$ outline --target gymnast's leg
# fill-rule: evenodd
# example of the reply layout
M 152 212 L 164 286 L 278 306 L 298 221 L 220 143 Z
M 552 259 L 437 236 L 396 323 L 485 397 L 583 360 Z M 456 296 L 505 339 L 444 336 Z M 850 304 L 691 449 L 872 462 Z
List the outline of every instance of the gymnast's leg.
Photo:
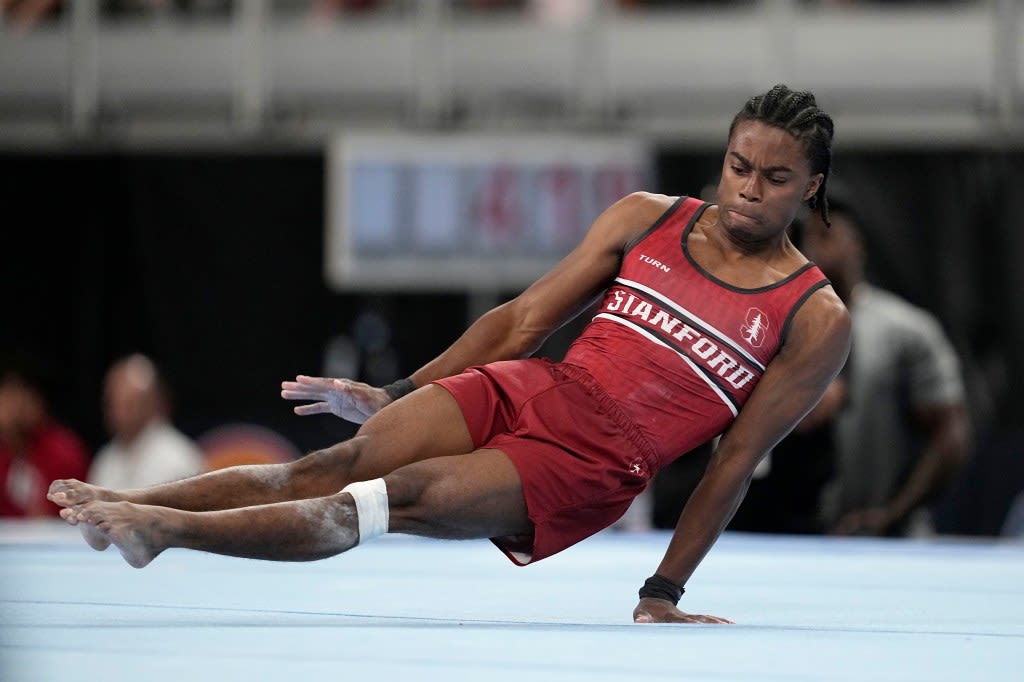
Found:
M 237 466 L 142 489 L 114 491 L 75 480 L 55 480 L 49 490 L 48 498 L 62 507 L 61 516 L 72 525 L 79 523 L 79 514 L 74 511 L 91 502 L 121 502 L 186 511 L 216 511 L 330 496 L 352 482 L 377 478 L 409 463 L 438 456 L 467 453 L 472 449 L 472 441 L 456 402 L 446 390 L 434 385 L 428 385 L 383 409 L 364 424 L 353 438 L 286 464 Z M 83 534 L 90 545 L 103 550 L 109 543 L 91 527 L 82 527 Z
M 129 564 L 141 569 L 167 548 L 178 547 L 233 556 L 280 561 L 309 561 L 336 555 L 387 531 L 453 539 L 479 538 L 526 534 L 532 531 L 518 474 L 508 457 L 498 450 L 481 450 L 469 454 L 428 459 L 402 467 L 385 477 L 357 483 L 329 496 L 216 511 L 195 512 L 128 502 L 91 501 L 68 509 L 68 514 L 115 545 Z

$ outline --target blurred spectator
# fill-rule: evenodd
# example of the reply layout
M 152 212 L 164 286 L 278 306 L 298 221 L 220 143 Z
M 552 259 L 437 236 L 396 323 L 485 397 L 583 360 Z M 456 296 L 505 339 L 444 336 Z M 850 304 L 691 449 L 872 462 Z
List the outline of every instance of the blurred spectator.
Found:
M 865 280 L 864 224 L 858 210 L 860 204 L 848 189 L 830 186 L 831 228 L 826 227 L 817 215 L 808 215 L 804 244 L 807 255 L 823 270 L 852 312 L 853 346 L 846 370 L 847 396 L 837 420 L 835 474 L 822 498 L 822 516 L 829 531 L 842 534 L 899 535 L 929 533 L 928 504 L 943 492 L 969 454 L 970 428 L 959 358 L 935 316 Z
M 104 385 L 103 408 L 105 421 L 112 440 L 98 451 L 89 472 L 87 481 L 104 487 L 120 489 L 142 487 L 195 475 L 203 469 L 202 453 L 194 443 L 169 422 L 170 406 L 166 389 L 156 367 L 148 357 L 136 354 L 115 362 L 108 370 Z
M 628 9 L 695 7 L 713 8 L 716 6 L 730 6 L 748 4 L 753 4 L 759 0 L 617 0 L 618 6 Z
M 234 9 L 234 0 L 101 0 L 100 9 L 105 16 L 125 17 L 155 15 L 173 16 L 172 15 L 203 18 L 220 17 L 229 17 Z
M 58 16 L 63 8 L 63 0 L 0 0 L 0 16 L 4 23 L 8 23 L 18 29 L 23 30 L 27 29 L 46 19 Z
M 311 0 L 311 11 L 318 20 L 327 21 L 334 21 L 346 14 L 368 12 L 378 9 L 379 2 L 375 0 Z
M 56 516 L 60 508 L 45 499 L 50 481 L 61 478 L 82 478 L 88 469 L 88 453 L 78 436 L 56 421 L 50 414 L 45 384 L 40 371 L 25 360 L 13 360 L 0 367 L 0 492 L 0 517 L 25 517 Z
M 180 15 L 208 17 L 227 17 L 233 12 L 234 0 L 99 0 L 98 7 L 102 15 L 117 17 L 175 13 Z M 29 29 L 47 20 L 58 18 L 70 10 L 71 3 L 64 0 L 0 0 L 0 24 L 9 24 L 19 30 Z

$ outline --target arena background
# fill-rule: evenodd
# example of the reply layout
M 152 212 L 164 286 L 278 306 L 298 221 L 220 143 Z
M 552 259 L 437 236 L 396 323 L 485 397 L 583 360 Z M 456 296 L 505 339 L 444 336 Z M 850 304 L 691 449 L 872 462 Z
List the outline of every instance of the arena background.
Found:
M 48 41 L 93 35 L 102 58 L 104 21 L 80 27 L 87 10 L 64 11 L 23 36 L 8 32 L 0 43 L 0 204 L 4 213 L 0 284 L 4 305 L 0 351 L 32 351 L 50 370 L 55 411 L 96 447 L 105 440 L 99 410 L 101 374 L 113 358 L 137 350 L 149 353 L 164 367 L 174 391 L 176 423 L 195 437 L 221 424 L 243 422 L 269 426 L 305 452 L 347 436 L 352 428 L 330 417 L 298 419 L 277 395 L 281 379 L 331 369 L 324 357 L 333 338 L 359 336 L 354 324 L 370 311 L 390 329 L 388 362 L 374 373 L 360 360 L 361 376 L 406 375 L 446 346 L 461 331 L 480 303 L 471 290 L 338 292 L 325 283 L 323 261 L 328 183 L 325 135 L 312 128 L 297 133 L 287 105 L 311 107 L 310 100 L 265 100 L 244 71 L 228 78 L 227 92 L 194 98 L 197 110 L 187 110 L 189 84 L 146 92 L 136 101 L 100 76 L 84 74 L 72 60 L 64 79 L 48 84 L 29 63 Z M 664 105 L 657 116 L 632 115 L 615 96 L 596 102 L 597 117 L 582 117 L 572 105 L 550 112 L 551 83 L 539 74 L 531 105 L 486 85 L 461 90 L 441 77 L 437 99 L 415 78 L 416 106 L 354 113 L 327 106 L 326 129 L 335 132 L 351 125 L 423 131 L 518 128 L 564 131 L 590 127 L 645 136 L 653 143 L 652 191 L 696 195 L 718 170 L 728 119 L 748 95 L 783 79 L 795 87 L 823 82 L 822 105 L 837 110 L 836 177 L 872 189 L 871 266 L 878 282 L 937 313 L 964 357 L 976 420 L 978 454 L 943 506 L 942 531 L 993 535 L 1024 476 L 1024 437 L 1021 433 L 1024 325 L 1024 243 L 1017 198 L 1024 179 L 1024 139 L 1021 122 L 1021 15 L 1013 2 L 941 3 L 896 15 L 857 14 L 833 17 L 839 26 L 854 20 L 949 22 L 977 40 L 982 26 L 996 38 L 994 45 L 967 45 L 990 58 L 992 78 L 973 85 L 970 75 L 933 61 L 924 80 L 916 71 L 876 72 L 886 87 L 863 90 L 857 58 L 872 59 L 868 49 L 836 45 L 853 63 L 833 84 L 813 73 L 764 70 L 755 78 L 734 79 L 706 64 L 691 97 L 714 103 L 710 124 L 675 99 L 686 99 L 686 76 L 664 81 L 667 104 L 639 89 L 622 97 Z M 700 14 L 710 22 L 801 16 L 799 3 L 764 4 L 766 15 Z M 953 134 L 929 122 L 937 107 L 964 107 L 972 122 Z M 235 14 L 213 14 L 209 24 L 230 31 L 267 20 L 242 4 Z M 853 124 L 859 114 L 891 107 L 893 126 Z M 394 20 L 423 22 L 452 20 L 408 7 Z M 152 123 L 153 111 L 176 118 L 172 134 Z M 926 47 L 941 56 L 940 33 L 922 36 Z M 515 29 L 530 35 L 535 19 L 519 17 Z M 648 28 L 659 16 L 636 19 L 629 30 Z M 189 36 L 180 16 L 162 18 Z M 546 350 L 557 355 L 565 339 L 560 335 Z M 361 28 L 388 32 L 374 22 Z M 589 102 L 593 91 L 574 94 Z

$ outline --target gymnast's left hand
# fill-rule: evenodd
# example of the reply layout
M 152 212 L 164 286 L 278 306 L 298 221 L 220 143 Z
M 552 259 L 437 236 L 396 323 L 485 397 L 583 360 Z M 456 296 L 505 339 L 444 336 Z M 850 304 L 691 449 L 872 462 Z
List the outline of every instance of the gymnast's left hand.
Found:
M 347 379 L 326 378 L 298 375 L 295 381 L 283 381 L 281 385 L 281 397 L 288 400 L 314 401 L 309 404 L 295 406 L 294 412 L 299 415 L 308 415 L 329 413 L 353 423 L 362 424 L 391 401 L 385 390 L 365 383 Z
M 732 624 L 732 621 L 716 616 L 684 613 L 669 601 L 655 598 L 641 598 L 633 613 L 634 623 L 691 623 L 714 624 Z

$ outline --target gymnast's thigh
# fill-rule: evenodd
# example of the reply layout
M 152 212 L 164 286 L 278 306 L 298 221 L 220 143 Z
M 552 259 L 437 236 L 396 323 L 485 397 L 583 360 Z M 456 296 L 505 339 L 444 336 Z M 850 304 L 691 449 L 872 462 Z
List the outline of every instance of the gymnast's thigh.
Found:
M 518 473 L 511 461 L 503 452 L 490 448 L 484 448 L 465 455 L 433 458 L 408 465 L 385 477 L 390 510 L 390 531 L 446 539 L 466 539 L 529 534 L 532 530 Z
M 437 457 L 464 454 L 472 451 L 474 446 L 460 407 L 448 391 L 434 384 L 429 384 L 387 406 L 368 420 L 351 440 L 337 446 L 348 449 L 353 458 L 351 473 L 351 480 L 367 480 L 380 477 L 408 464 Z

